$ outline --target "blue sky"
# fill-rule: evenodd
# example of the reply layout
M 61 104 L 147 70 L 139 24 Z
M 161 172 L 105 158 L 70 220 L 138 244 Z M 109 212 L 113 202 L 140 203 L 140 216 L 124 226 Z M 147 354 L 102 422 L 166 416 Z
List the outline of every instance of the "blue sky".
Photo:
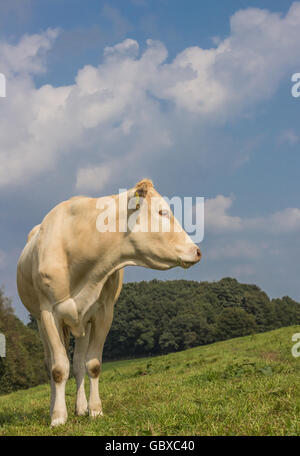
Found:
M 199 280 L 217 280 L 226 276 L 236 277 L 239 281 L 259 284 L 271 297 L 287 295 L 300 301 L 299 261 L 300 211 L 299 193 L 300 143 L 299 121 L 300 99 L 291 97 L 291 75 L 300 71 L 300 2 L 283 1 L 225 1 L 139 0 L 106 2 L 90 0 L 86 2 L 74 0 L 11 0 L 0 2 L 0 70 L 7 78 L 7 97 L 0 99 L 0 281 L 13 299 L 17 314 L 26 319 L 27 313 L 18 300 L 15 283 L 16 263 L 28 233 L 55 204 L 76 194 L 101 195 L 116 193 L 119 188 L 131 187 L 142 177 L 150 177 L 161 194 L 169 196 L 206 196 L 205 237 L 202 243 L 203 259 L 198 266 L 187 271 L 176 269 L 164 273 L 138 268 L 127 268 L 126 280 L 185 278 Z

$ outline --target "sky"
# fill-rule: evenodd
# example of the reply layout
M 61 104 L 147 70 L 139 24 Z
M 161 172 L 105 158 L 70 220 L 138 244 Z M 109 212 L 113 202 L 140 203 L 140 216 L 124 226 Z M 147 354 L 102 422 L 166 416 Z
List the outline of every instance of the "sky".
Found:
M 292 75 L 300 72 L 300 3 L 287 0 L 233 0 L 221 1 L 176 0 L 84 1 L 72 0 L 0 0 L 0 72 L 6 77 L 6 98 L 0 98 L 0 284 L 12 298 L 16 314 L 26 322 L 28 314 L 18 298 L 15 281 L 16 265 L 29 231 L 58 203 L 78 194 L 100 196 L 118 193 L 119 188 L 131 188 L 143 177 L 151 178 L 160 194 L 170 197 L 205 196 L 205 235 L 200 247 L 204 256 L 198 265 L 186 271 L 179 268 L 161 272 L 135 267 L 126 268 L 125 281 L 159 279 L 218 280 L 224 277 L 233 277 L 244 283 L 256 283 L 271 297 L 290 296 L 300 302 L 300 282 L 299 277 L 300 239 L 300 134 L 299 127 L 300 99 L 292 96 Z

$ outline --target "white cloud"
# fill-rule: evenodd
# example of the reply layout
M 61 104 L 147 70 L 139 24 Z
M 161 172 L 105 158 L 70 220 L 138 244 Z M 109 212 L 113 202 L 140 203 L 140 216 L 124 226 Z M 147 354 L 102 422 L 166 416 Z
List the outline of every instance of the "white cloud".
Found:
M 260 9 L 249 9 L 237 12 L 231 19 L 231 31 L 229 37 L 209 49 L 202 49 L 196 46 L 187 48 L 178 54 L 172 62 L 166 63 L 167 51 L 162 43 L 148 39 L 146 49 L 141 53 L 138 43 L 131 38 L 105 49 L 103 62 L 98 66 L 87 65 L 79 70 L 73 85 L 54 87 L 48 84 L 36 89 L 33 76 L 46 70 L 46 54 L 57 35 L 57 30 L 49 30 L 39 35 L 25 36 L 16 44 L 0 42 L 0 60 L 7 78 L 7 96 L 0 112 L 0 187 L 15 187 L 57 168 L 67 154 L 72 155 L 74 164 L 78 169 L 74 172 L 74 187 L 88 189 L 87 175 L 95 168 L 94 175 L 104 172 L 117 182 L 126 173 L 133 179 L 148 171 L 147 166 L 167 153 L 172 161 L 172 151 L 188 133 L 187 122 L 200 126 L 197 140 L 199 144 L 207 121 L 211 123 L 229 119 L 234 115 L 247 112 L 254 103 L 270 97 L 276 90 L 281 80 L 300 59 L 298 40 L 300 21 L 300 2 L 295 2 L 285 16 Z M 207 221 L 215 228 L 241 230 L 241 219 L 228 215 L 230 200 L 220 196 L 218 200 L 211 202 L 212 208 Z M 128 30 L 129 24 L 124 24 L 115 10 L 107 6 L 102 13 Z M 96 177 L 91 180 L 90 190 L 95 189 Z M 215 211 L 219 214 L 218 223 L 214 223 Z
M 291 232 L 300 230 L 300 208 L 288 208 L 277 212 L 267 217 L 262 221 L 262 225 L 265 229 L 269 229 L 277 233 Z
M 146 92 L 155 66 L 164 58 L 165 50 L 160 44 L 148 42 L 148 48 L 139 61 L 132 56 L 132 48 L 137 49 L 137 43 L 130 39 L 109 49 L 104 63 L 97 68 L 89 65 L 78 71 L 75 85 L 56 87 L 47 84 L 36 90 L 31 78 L 22 75 L 26 71 L 38 72 L 43 70 L 43 51 L 49 43 L 49 39 L 42 36 L 40 40 L 34 39 L 27 54 L 33 57 L 28 63 L 26 58 L 23 65 L 17 63 L 17 57 L 24 47 L 28 48 L 27 39 L 20 42 L 8 60 L 13 72 L 19 67 L 20 73 L 16 76 L 10 76 L 7 83 L 9 92 L 4 109 L 0 113 L 1 128 L 0 137 L 0 187 L 13 186 L 25 184 L 32 177 L 53 169 L 65 153 L 77 156 L 83 151 L 86 156 L 82 174 L 78 171 L 77 187 L 83 188 L 83 177 L 86 173 L 87 163 L 92 162 L 88 167 L 105 167 L 106 173 L 114 161 L 120 163 L 114 174 L 116 181 L 123 170 L 121 159 L 127 170 L 133 169 L 151 151 L 153 156 L 168 149 L 172 144 L 166 117 L 161 113 L 159 103 Z M 89 189 L 96 189 L 93 183 Z
M 206 229 L 218 232 L 230 231 L 240 231 L 242 227 L 242 221 L 240 217 L 228 215 L 228 211 L 231 207 L 233 203 L 233 197 L 226 197 L 222 195 L 218 195 L 217 197 L 205 200 L 205 229 Z
M 125 39 L 123 42 L 119 43 L 114 46 L 108 46 L 104 48 L 104 55 L 107 56 L 111 54 L 116 54 L 120 55 L 124 54 L 128 57 L 129 56 L 136 57 L 139 49 L 139 45 L 137 41 L 135 40 L 129 39 Z
M 173 72 L 178 68 L 191 68 L 194 72 L 194 79 L 180 81 L 176 84 L 165 89 L 164 94 L 175 100 L 178 106 L 182 107 L 198 114 L 213 115 L 225 120 L 258 101 L 267 99 L 276 91 L 282 78 L 293 70 L 296 62 L 299 61 L 300 51 L 297 38 L 300 24 L 300 2 L 294 2 L 285 16 L 256 8 L 250 8 L 236 12 L 230 19 L 231 32 L 229 37 L 219 43 L 216 48 L 205 50 L 195 46 L 186 49 L 179 54 L 171 65 Z
M 234 199 L 233 197 L 226 197 L 222 195 L 218 195 L 217 197 L 205 200 L 205 211 L 204 215 L 205 225 L 205 231 L 217 233 L 253 231 L 257 231 L 271 233 L 275 234 L 290 233 L 300 230 L 300 208 L 287 208 L 271 214 L 249 218 L 242 218 L 238 216 L 232 216 L 229 212 L 233 203 Z
M 100 191 L 105 186 L 109 179 L 111 174 L 110 168 L 106 166 L 101 166 L 99 167 L 92 167 L 82 168 L 78 171 L 76 183 L 76 188 L 81 191 Z
M 18 44 L 12 44 L 6 41 L 0 42 L 0 54 L 1 70 L 7 78 L 9 78 L 15 75 L 34 74 L 43 73 L 46 69 L 46 53 L 51 47 L 53 42 L 58 34 L 58 29 L 48 29 L 47 31 L 41 34 L 28 35 L 24 35 Z

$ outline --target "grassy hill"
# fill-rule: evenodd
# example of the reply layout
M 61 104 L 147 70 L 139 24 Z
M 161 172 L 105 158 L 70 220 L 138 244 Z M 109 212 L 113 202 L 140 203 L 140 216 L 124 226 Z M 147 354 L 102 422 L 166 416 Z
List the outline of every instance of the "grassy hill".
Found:
M 300 359 L 291 356 L 292 334 L 300 332 L 300 326 L 291 326 L 264 333 L 243 337 L 153 358 L 104 363 L 100 391 L 105 416 L 92 421 L 87 417 L 78 417 L 74 416 L 75 390 L 74 379 L 69 380 L 67 388 L 67 403 L 69 419 L 66 425 L 53 429 L 49 427 L 49 385 L 42 385 L 0 397 L 0 435 L 195 435 L 300 435 Z

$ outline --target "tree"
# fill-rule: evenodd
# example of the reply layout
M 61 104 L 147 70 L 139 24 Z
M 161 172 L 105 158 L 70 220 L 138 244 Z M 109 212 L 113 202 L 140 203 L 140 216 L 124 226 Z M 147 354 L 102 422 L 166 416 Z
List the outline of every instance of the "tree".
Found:
M 235 307 L 230 308 L 224 308 L 219 317 L 217 321 L 217 331 L 220 338 L 225 339 L 247 335 L 254 332 L 258 329 L 255 321 L 255 317 L 247 312 L 241 308 Z

